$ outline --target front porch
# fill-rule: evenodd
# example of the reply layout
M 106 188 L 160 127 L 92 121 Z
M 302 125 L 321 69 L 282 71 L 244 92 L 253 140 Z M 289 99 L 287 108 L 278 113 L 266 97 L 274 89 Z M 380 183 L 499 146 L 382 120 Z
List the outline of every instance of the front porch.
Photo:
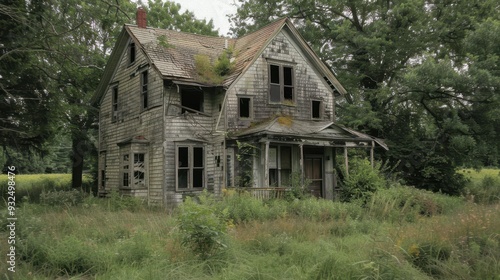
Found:
M 348 149 L 358 148 L 367 149 L 373 166 L 374 158 L 374 149 L 378 146 L 387 149 L 386 145 L 381 140 L 359 132 L 344 128 L 329 121 L 304 121 L 300 120 L 280 119 L 285 117 L 278 117 L 239 132 L 227 142 L 229 166 L 226 178 L 227 186 L 251 188 L 255 196 L 264 198 L 283 195 L 286 190 L 298 185 L 306 187 L 308 192 L 314 196 L 332 200 L 338 198 L 340 190 L 338 186 L 338 157 L 342 156 L 345 169 L 348 175 L 349 166 Z

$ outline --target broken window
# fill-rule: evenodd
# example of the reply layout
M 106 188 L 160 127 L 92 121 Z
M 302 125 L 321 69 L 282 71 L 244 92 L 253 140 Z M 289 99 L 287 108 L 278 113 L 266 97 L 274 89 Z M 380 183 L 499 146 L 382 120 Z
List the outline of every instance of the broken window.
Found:
M 321 119 L 322 117 L 322 101 L 312 100 L 311 103 L 311 110 L 312 114 L 311 115 L 312 119 Z
M 242 118 L 252 118 L 252 110 L 253 112 L 252 103 L 252 99 L 249 97 L 239 97 L 238 100 L 238 105 L 239 117 Z
M 287 66 L 282 65 L 270 64 L 269 71 L 269 81 L 270 83 L 269 88 L 269 92 L 270 96 L 269 99 L 271 103 L 293 103 L 295 99 L 294 92 L 294 74 L 293 67 Z
M 148 71 L 143 71 L 141 74 L 141 99 L 142 109 L 144 109 L 148 108 Z
M 200 146 L 177 146 L 177 190 L 186 190 L 196 188 L 203 188 L 205 185 L 205 159 L 204 148 Z
M 121 173 L 121 187 L 130 188 L 142 188 L 146 187 L 147 155 L 146 153 L 136 152 L 130 153 L 131 149 L 134 149 L 130 146 L 125 147 L 127 148 L 122 148 L 124 153 L 122 156 Z
M 134 160 L 133 165 L 134 179 L 133 183 L 134 187 L 143 187 L 145 184 L 145 154 L 143 153 L 134 153 Z
M 182 113 L 189 112 L 204 112 L 203 108 L 204 102 L 204 96 L 202 91 L 190 90 L 183 90 L 181 94 L 181 99 Z

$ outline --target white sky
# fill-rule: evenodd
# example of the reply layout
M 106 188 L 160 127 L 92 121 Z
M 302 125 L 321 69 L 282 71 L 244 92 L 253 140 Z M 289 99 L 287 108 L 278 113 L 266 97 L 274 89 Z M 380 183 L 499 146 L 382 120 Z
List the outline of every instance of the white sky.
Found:
M 186 9 L 194 13 L 197 19 L 205 19 L 208 21 L 212 18 L 216 30 L 218 29 L 220 35 L 226 36 L 229 31 L 230 25 L 228 19 L 227 14 L 234 14 L 236 11 L 236 7 L 234 4 L 235 0 L 170 0 L 181 5 L 181 12 L 184 12 Z

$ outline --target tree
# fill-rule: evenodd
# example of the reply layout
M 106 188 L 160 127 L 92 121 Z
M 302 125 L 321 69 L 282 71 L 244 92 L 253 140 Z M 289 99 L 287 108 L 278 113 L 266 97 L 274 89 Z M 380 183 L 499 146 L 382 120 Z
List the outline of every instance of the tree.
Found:
M 408 182 L 421 188 L 457 194 L 461 185 L 460 177 L 455 172 L 456 166 L 465 165 L 499 164 L 499 145 L 493 142 L 494 136 L 498 135 L 500 126 L 496 111 L 500 104 L 498 100 L 498 71 L 495 44 L 486 44 L 490 55 L 480 50 L 487 41 L 498 36 L 486 32 L 478 33 L 489 21 L 489 29 L 497 26 L 499 4 L 495 1 L 444 1 L 438 0 L 366 1 L 350 0 L 328 1 L 283 0 L 270 3 L 263 0 L 240 0 L 241 5 L 232 17 L 234 24 L 232 31 L 239 36 L 262 26 L 279 17 L 288 16 L 293 20 L 305 38 L 327 63 L 332 67 L 348 92 L 344 99 L 338 102 L 339 120 L 348 126 L 363 130 L 372 135 L 386 139 L 391 149 L 381 156 L 394 163 L 402 161 L 398 167 Z
M 50 93 L 47 86 L 48 78 L 34 66 L 39 64 L 45 51 L 42 47 L 42 39 L 45 35 L 34 28 L 37 15 L 33 7 L 40 1 L 32 1 L 28 5 L 24 1 L 14 0 L 0 1 L 0 127 L 0 142 L 7 159 L 6 164 L 17 164 L 10 154 L 7 147 L 11 147 L 19 151 L 41 150 L 44 142 L 51 139 L 57 124 L 57 110 L 59 103 L 55 94 Z
M 0 118 L 1 144 L 5 153 L 11 150 L 6 147 L 23 143 L 30 147 L 47 147 L 44 143 L 53 139 L 57 131 L 68 131 L 71 144 L 72 178 L 73 187 L 80 188 L 86 156 L 95 151 L 95 145 L 97 122 L 97 109 L 91 106 L 90 101 L 106 64 L 106 60 L 124 23 L 134 23 L 137 5 L 127 0 L 92 0 L 83 2 L 74 0 L 32 0 L 11 0 L 0 3 L 1 43 L 5 42 L 0 60 L 0 85 L 3 93 L 0 108 L 3 114 Z M 180 5 L 171 2 L 149 1 L 149 25 L 203 34 L 216 35 L 212 22 L 196 20 L 191 12 L 179 13 Z

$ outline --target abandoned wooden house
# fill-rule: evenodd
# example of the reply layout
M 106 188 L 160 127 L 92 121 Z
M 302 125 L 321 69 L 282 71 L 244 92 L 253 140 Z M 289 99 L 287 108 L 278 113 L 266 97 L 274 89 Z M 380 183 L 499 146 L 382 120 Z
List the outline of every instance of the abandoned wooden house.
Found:
M 99 191 L 103 196 L 113 190 L 147 199 L 148 203 L 174 207 L 186 196 L 194 195 L 205 189 L 219 196 L 223 188 L 243 186 L 257 189 L 289 186 L 292 173 L 302 180 L 308 179 L 310 192 L 319 197 L 333 199 L 336 186 L 335 165 L 336 154 L 347 153 L 347 148 L 364 147 L 372 151 L 375 146 L 387 147 L 381 140 L 335 124 L 335 98 L 346 92 L 327 65 L 323 63 L 301 36 L 288 18 L 281 19 L 239 39 L 198 35 L 147 27 L 145 11 L 140 8 L 137 13 L 137 25 L 125 25 L 117 40 L 93 100 L 99 108 Z

